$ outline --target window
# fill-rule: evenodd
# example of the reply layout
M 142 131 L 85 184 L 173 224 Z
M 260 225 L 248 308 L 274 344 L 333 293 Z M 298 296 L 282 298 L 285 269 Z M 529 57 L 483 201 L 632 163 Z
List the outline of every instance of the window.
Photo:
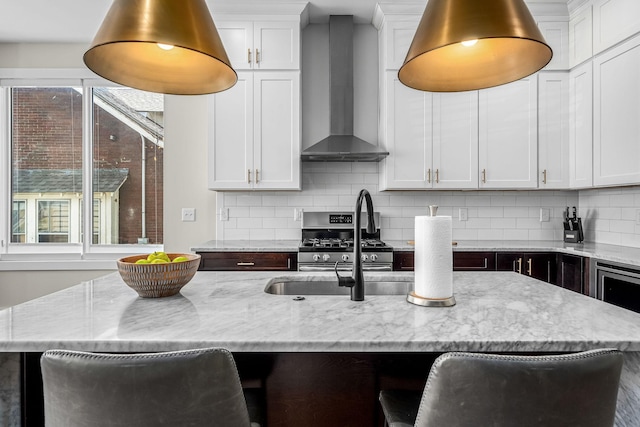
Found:
M 63 200 L 57 200 L 55 201 L 38 201 L 38 237 L 37 241 L 40 243 L 69 243 L 69 228 L 70 216 L 69 201 Z
M 0 200 L 0 207 L 12 214 L 6 219 L 11 229 L 0 231 L 0 237 L 10 233 L 9 245 L 0 246 L 0 252 L 47 252 L 49 246 L 54 252 L 66 251 L 59 246 L 68 244 L 68 253 L 110 252 L 141 252 L 147 249 L 134 249 L 140 245 L 161 245 L 163 241 L 163 133 L 164 96 L 128 88 L 89 84 L 78 79 L 77 84 L 53 80 L 38 82 L 2 80 L 5 107 L 0 113 L 8 131 L 0 142 L 8 154 L 6 159 L 0 154 L 1 169 L 9 167 L 8 200 Z M 85 212 L 83 207 L 89 204 L 92 212 Z
M 12 227 L 11 242 L 16 243 L 22 243 L 26 242 L 26 200 L 14 200 L 12 206 Z

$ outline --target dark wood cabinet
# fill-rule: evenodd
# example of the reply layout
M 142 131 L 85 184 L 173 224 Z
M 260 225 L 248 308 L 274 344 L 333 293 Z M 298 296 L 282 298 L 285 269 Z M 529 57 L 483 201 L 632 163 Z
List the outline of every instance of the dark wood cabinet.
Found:
M 393 271 L 414 271 L 414 251 L 394 251 L 393 258 Z
M 459 252 L 455 251 L 453 254 L 453 271 L 496 271 L 496 252 Z
M 558 254 L 558 260 L 557 279 L 556 284 L 563 288 L 587 295 L 589 295 L 589 290 L 587 285 L 589 282 L 588 272 L 589 270 L 588 265 L 589 259 L 579 256 L 567 254 Z
M 201 256 L 201 262 L 199 268 L 202 271 L 293 271 L 297 270 L 297 252 L 228 252 L 198 252 Z
M 541 252 L 524 253 L 516 252 L 497 252 L 496 257 L 496 267 L 497 271 L 514 271 L 552 284 L 556 284 L 557 258 L 557 254 L 553 253 Z

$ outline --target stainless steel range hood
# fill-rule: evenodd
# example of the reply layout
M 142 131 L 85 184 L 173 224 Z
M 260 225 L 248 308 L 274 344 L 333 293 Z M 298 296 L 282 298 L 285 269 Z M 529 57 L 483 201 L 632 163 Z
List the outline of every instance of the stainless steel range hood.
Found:
M 354 123 L 353 66 L 353 17 L 349 15 L 339 16 L 332 15 L 329 23 L 330 53 L 330 135 L 324 139 L 304 150 L 301 155 L 302 161 L 312 162 L 326 161 L 349 162 L 378 162 L 390 153 L 353 135 Z

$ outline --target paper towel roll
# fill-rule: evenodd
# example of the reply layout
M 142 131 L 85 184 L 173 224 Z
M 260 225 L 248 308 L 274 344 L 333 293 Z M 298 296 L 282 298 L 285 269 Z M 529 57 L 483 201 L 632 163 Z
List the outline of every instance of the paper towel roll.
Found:
M 453 275 L 452 266 L 453 260 L 451 244 L 452 240 L 452 219 L 448 216 L 415 216 L 415 263 L 414 267 L 415 275 L 415 294 L 423 298 L 438 299 L 453 297 Z

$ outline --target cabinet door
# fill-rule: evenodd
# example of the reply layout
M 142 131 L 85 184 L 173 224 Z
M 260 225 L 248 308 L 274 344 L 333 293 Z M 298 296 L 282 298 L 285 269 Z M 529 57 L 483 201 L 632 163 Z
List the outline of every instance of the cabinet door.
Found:
M 253 77 L 251 72 L 239 72 L 238 77 L 238 82 L 230 89 L 210 96 L 209 103 L 209 171 L 209 189 L 216 190 L 227 190 L 231 189 L 242 190 L 252 188 L 253 160 Z
M 478 189 L 478 91 L 455 93 L 433 94 L 433 146 L 432 179 L 434 189 Z
M 500 252 L 496 252 L 496 271 L 512 271 L 516 272 L 521 273 L 523 272 L 524 254 L 522 253 Z
M 583 257 L 564 254 L 559 254 L 559 263 L 557 275 L 557 284 L 563 288 L 571 290 L 580 293 L 585 293 L 584 279 L 585 277 L 585 265 Z
M 501 86 L 479 91 L 479 152 L 480 188 L 537 188 L 537 75 L 529 77 Z
M 298 70 L 289 72 L 255 72 L 254 77 L 255 124 L 254 133 L 254 159 L 253 164 L 255 188 L 260 190 L 273 189 L 300 189 L 300 76 Z
M 253 41 L 254 37 L 253 32 L 253 23 L 240 21 L 217 21 L 217 29 L 232 66 L 236 70 L 245 70 L 253 68 L 254 56 L 254 50 Z
M 524 256 L 523 274 L 525 274 L 536 279 L 544 281 L 548 283 L 555 284 L 556 282 L 556 277 L 557 255 L 554 253 L 529 253 Z
M 300 26 L 299 22 L 292 22 L 284 21 L 282 22 L 255 22 L 253 27 L 254 41 L 254 67 L 264 70 L 287 69 L 292 70 L 296 70 L 300 68 Z
M 570 72 L 570 125 L 569 172 L 571 188 L 590 188 L 593 184 L 593 90 L 592 63 L 590 61 L 577 67 Z
M 383 50 L 382 60 L 384 69 L 389 70 L 397 70 L 402 66 L 416 31 L 419 21 L 419 17 L 412 18 L 406 15 L 405 20 L 399 21 L 389 21 L 385 23 L 381 36 L 380 43 Z
M 636 37 L 594 58 L 594 186 L 635 184 L 640 183 L 640 112 L 640 37 Z
M 640 14 L 640 2 L 637 0 L 593 0 L 593 42 L 594 54 L 601 52 L 621 41 L 635 34 L 640 31 L 640 20 L 637 19 Z
M 539 189 L 565 189 L 569 187 L 569 76 L 567 72 L 541 72 L 539 76 L 538 136 L 539 182 Z
M 548 22 L 540 22 L 538 25 L 542 33 L 545 40 L 553 50 L 553 56 L 550 62 L 545 66 L 544 70 L 567 70 L 569 67 L 568 49 L 569 45 L 569 24 L 565 21 L 552 21 Z
M 432 187 L 431 155 L 432 151 L 431 142 L 431 122 L 432 94 L 408 88 L 399 81 L 396 72 L 386 72 L 386 132 L 383 137 L 389 156 L 382 161 L 381 189 L 423 189 Z
M 570 52 L 569 56 L 570 62 L 570 66 L 573 67 L 578 64 L 591 58 L 593 53 L 592 26 L 592 7 L 589 2 L 579 13 L 572 17 L 569 23 L 569 47 Z

